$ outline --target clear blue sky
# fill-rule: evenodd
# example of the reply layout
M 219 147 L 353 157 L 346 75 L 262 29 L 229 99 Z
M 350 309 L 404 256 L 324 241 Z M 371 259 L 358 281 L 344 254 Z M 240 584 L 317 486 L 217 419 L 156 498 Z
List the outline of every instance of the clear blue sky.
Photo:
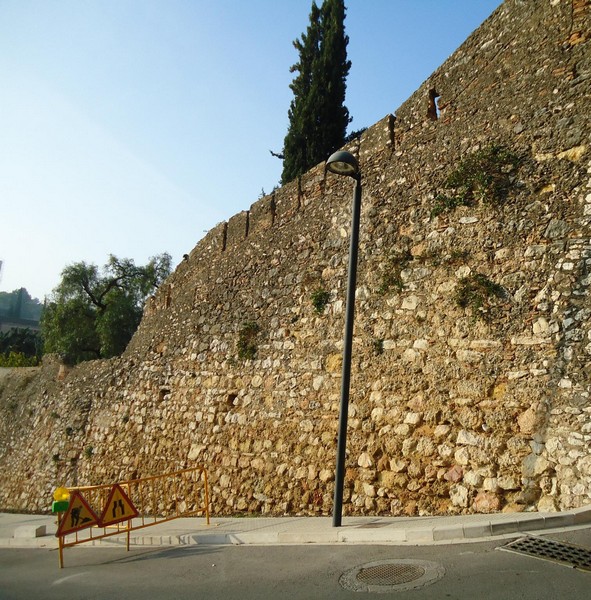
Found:
M 58 284 L 63 267 L 82 260 L 102 266 L 110 253 L 144 264 L 150 256 L 168 251 L 176 265 L 214 225 L 251 206 L 265 189 L 268 194 L 280 180 L 281 162 L 268 152 L 281 150 L 288 123 L 287 112 L 291 98 L 289 67 L 298 59 L 291 42 L 306 30 L 312 0 L 0 0 L 0 258 L 3 262 L 0 291 L 10 291 L 22 287 L 41 300 Z M 371 125 L 396 110 L 502 1 L 498 0 L 347 0 L 346 30 L 350 40 L 348 51 L 352 66 L 348 79 L 346 104 L 353 118 L 351 130 Z

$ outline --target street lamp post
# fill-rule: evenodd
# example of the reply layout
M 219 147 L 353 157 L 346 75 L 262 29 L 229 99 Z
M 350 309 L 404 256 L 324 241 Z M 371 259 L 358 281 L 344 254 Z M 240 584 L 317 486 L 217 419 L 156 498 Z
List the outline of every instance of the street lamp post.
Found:
M 332 527 L 340 527 L 342 520 L 342 509 L 345 467 L 346 444 L 351 368 L 352 345 L 354 321 L 354 313 L 358 252 L 360 214 L 361 204 L 361 175 L 357 161 L 353 155 L 345 151 L 337 151 L 329 157 L 326 163 L 326 170 L 336 174 L 352 177 L 356 182 L 353 200 L 350 243 L 344 338 L 340 405 L 336 465 Z

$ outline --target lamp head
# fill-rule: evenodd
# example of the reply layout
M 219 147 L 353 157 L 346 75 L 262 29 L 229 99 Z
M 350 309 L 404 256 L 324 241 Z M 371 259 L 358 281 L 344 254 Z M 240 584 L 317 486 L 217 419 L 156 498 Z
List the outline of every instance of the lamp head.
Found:
M 360 172 L 358 162 L 352 154 L 346 151 L 338 151 L 334 153 L 327 159 L 325 167 L 326 170 L 338 175 L 342 175 L 351 177 L 357 180 L 360 178 Z

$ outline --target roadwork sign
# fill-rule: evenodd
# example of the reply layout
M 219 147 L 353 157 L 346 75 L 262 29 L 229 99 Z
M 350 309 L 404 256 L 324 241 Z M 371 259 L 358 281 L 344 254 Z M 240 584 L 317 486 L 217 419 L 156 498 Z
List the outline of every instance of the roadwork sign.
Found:
M 56 533 L 57 538 L 92 526 L 98 524 L 99 518 L 79 491 L 75 490 L 70 497 L 69 505 L 60 523 Z
M 99 520 L 99 526 L 104 527 L 134 518 L 138 516 L 138 512 L 129 497 L 123 490 L 119 484 L 115 484 L 110 491 L 107 501 Z

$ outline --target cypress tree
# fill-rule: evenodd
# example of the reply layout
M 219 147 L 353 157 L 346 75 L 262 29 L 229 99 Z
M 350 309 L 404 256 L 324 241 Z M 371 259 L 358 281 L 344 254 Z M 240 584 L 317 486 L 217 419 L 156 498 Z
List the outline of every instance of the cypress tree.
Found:
M 348 109 L 344 105 L 347 77 L 351 64 L 347 59 L 346 49 L 348 41 L 344 28 L 345 10 L 344 0 L 325 0 L 320 8 L 313 1 L 310 16 L 310 22 L 306 31 L 293 45 L 299 53 L 299 60 L 289 71 L 298 73 L 290 85 L 294 95 L 288 112 L 289 127 L 284 141 L 282 183 L 287 183 L 325 159 L 334 151 L 344 144 L 347 126 L 350 121 Z

